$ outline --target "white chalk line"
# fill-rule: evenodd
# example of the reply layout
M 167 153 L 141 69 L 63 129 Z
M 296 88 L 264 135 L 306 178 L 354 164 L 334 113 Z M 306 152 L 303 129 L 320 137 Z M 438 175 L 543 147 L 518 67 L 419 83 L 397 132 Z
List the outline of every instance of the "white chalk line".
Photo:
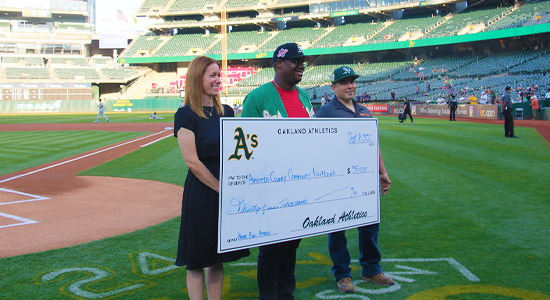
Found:
M 29 199 L 9 202 L 0 203 L 0 205 L 4 205 L 20 203 L 46 200 L 51 199 L 46 197 L 31 194 L 13 190 L 2 188 L 0 188 L 0 192 L 4 192 L 16 194 L 29 197 L 33 199 Z M 7 225 L 0 225 L 0 229 L 10 227 L 25 225 L 38 223 L 38 221 L 28 219 L 0 212 L 0 217 L 4 217 L 20 222 L 20 223 L 11 224 Z
M 141 137 L 121 144 L 117 145 L 101 150 L 82 156 L 74 158 L 70 160 L 46 167 L 33 171 L 2 180 L 1 179 L 0 183 L 3 183 L 9 181 L 26 176 L 43 171 L 49 169 L 62 165 L 82 159 L 91 156 L 110 150 L 126 145 L 132 143 L 166 132 L 168 130 L 164 130 L 159 132 Z
M 5 217 L 20 222 L 20 223 L 11 224 L 5 225 L 0 225 L 0 229 L 10 227 L 25 225 L 31 224 L 38 223 L 38 221 L 36 221 L 20 217 L 3 213 L 0 212 L 0 217 Z
M 140 148 L 143 147 L 145 147 L 151 144 L 155 143 L 159 141 L 173 136 L 171 133 L 170 135 L 160 138 L 146 144 L 140 146 Z
M 110 150 L 135 142 L 136 142 L 165 132 L 170 129 L 165 129 L 165 130 L 145 136 L 114 146 L 101 150 L 79 157 L 63 162 L 23 174 L 2 180 L 1 183 L 26 176 L 71 162 Z M 0 188 L 0 191 L 5 192 L 12 193 L 24 196 L 31 197 L 31 199 L 22 200 L 14 201 L 10 202 L 0 203 L 0 206 L 5 205 L 38 201 L 51 199 L 46 197 L 40 196 L 18 191 L 2 188 Z M 10 227 L 32 224 L 38 223 L 38 221 L 28 219 L 0 212 L 0 217 L 4 217 L 20 222 L 20 223 L 11 224 L 5 225 L 0 225 L 0 229 Z M 169 136 L 158 139 L 154 141 L 157 141 L 169 137 Z
M 0 206 L 3 205 L 13 204 L 18 203 L 31 202 L 45 200 L 51 199 L 46 197 L 31 194 L 13 190 L 2 188 L 0 188 L 0 191 L 10 193 L 16 194 L 24 196 L 31 197 L 32 199 L 21 200 L 9 202 L 0 203 Z

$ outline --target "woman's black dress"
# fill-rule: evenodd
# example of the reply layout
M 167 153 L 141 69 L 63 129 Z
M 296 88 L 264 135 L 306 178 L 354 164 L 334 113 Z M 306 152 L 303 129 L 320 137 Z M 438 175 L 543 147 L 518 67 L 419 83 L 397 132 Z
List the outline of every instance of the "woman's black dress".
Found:
M 249 250 L 243 250 L 221 254 L 217 254 L 217 239 L 219 204 L 219 194 L 201 182 L 192 172 L 188 171 L 183 193 L 181 223 L 176 264 L 178 266 L 185 266 L 189 270 L 209 267 L 217 263 L 235 261 L 250 254 Z M 195 142 L 198 158 L 215 177 L 219 179 L 220 161 L 220 142 L 219 138 L 220 132 L 220 117 L 215 108 L 212 108 L 212 116 L 209 115 L 210 111 L 209 107 L 204 108 L 207 119 L 201 118 L 187 105 L 178 109 L 175 115 L 174 128 L 174 133 L 177 137 L 177 131 L 182 127 L 195 133 Z M 233 117 L 235 112 L 228 106 L 224 104 L 224 117 Z

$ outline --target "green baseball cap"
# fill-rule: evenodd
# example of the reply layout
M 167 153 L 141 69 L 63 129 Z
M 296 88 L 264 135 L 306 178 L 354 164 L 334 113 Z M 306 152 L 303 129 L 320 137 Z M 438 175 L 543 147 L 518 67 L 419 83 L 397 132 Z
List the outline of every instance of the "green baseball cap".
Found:
M 339 81 L 345 78 L 350 77 L 352 77 L 357 78 L 361 76 L 355 74 L 354 70 L 352 68 L 345 66 L 343 66 L 338 68 L 333 71 L 332 80 L 332 84 L 334 84 Z

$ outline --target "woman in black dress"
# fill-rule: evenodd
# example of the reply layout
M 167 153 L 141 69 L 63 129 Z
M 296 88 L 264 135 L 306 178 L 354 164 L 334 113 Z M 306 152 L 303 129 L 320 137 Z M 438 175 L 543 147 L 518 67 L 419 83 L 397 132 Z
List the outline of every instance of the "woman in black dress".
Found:
M 186 164 L 189 169 L 185 183 L 182 204 L 182 214 L 177 257 L 175 265 L 187 267 L 187 286 L 190 299 L 205 299 L 204 290 L 205 283 L 208 294 L 208 299 L 221 299 L 224 272 L 223 263 L 237 260 L 250 254 L 248 250 L 244 250 L 221 254 L 217 254 L 217 240 L 219 197 L 219 173 L 220 167 L 219 120 L 220 116 L 231 117 L 235 115 L 229 106 L 221 104 L 219 96 L 220 78 L 220 66 L 218 62 L 205 56 L 198 56 L 190 64 L 187 72 L 185 105 L 176 112 L 174 124 L 174 135 L 176 136 Z

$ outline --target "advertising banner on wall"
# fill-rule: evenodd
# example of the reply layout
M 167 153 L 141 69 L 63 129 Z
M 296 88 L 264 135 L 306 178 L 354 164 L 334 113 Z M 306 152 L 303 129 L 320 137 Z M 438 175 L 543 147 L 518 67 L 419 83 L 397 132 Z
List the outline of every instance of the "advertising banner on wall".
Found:
M 388 105 L 384 105 L 366 104 L 361 104 L 367 107 L 371 113 L 388 113 Z
M 498 113 L 499 105 L 459 105 L 456 111 L 456 117 L 471 118 L 498 119 Z M 447 105 L 411 105 L 411 111 L 413 115 L 426 116 L 449 116 L 450 110 Z M 403 105 L 389 105 L 388 110 L 390 114 L 399 114 L 403 112 Z
M 97 113 L 98 109 L 96 100 L 43 100 L 41 101 L 0 101 L 0 113 L 15 114 L 32 114 L 39 113 L 44 114 L 67 113 L 86 113 L 93 112 Z
M 99 48 L 102 49 L 123 49 L 127 47 L 128 45 L 127 33 L 117 33 L 115 34 L 100 34 L 99 39 Z

